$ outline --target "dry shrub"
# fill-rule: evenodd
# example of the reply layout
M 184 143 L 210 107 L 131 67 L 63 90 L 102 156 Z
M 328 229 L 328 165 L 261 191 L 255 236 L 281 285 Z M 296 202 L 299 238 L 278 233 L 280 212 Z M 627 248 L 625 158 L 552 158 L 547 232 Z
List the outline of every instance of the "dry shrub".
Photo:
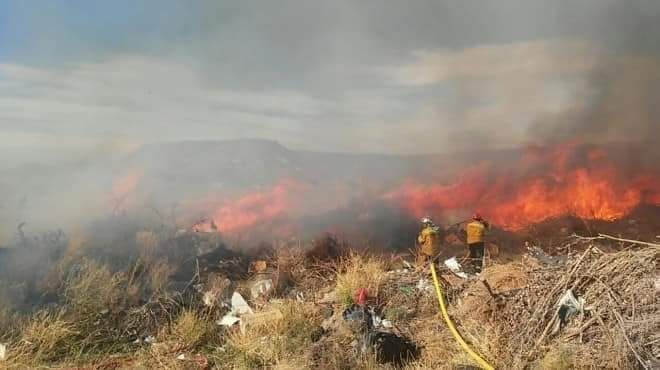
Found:
M 154 261 L 159 242 L 157 235 L 151 231 L 141 231 L 136 233 L 136 238 L 135 236 L 136 243 L 139 249 L 139 258 L 147 265 L 151 265 Z
M 165 259 L 160 259 L 148 267 L 148 279 L 149 287 L 152 292 L 159 292 L 164 290 L 167 286 L 169 279 L 176 270 L 172 265 L 168 264 Z
M 15 337 L 20 331 L 20 318 L 19 314 L 7 307 L 2 307 L 4 308 L 0 308 L 0 342 L 6 342 Z
M 50 363 L 67 358 L 75 344 L 77 334 L 72 324 L 64 320 L 62 313 L 49 313 L 44 311 L 36 314 L 25 323 L 21 330 L 20 340 L 9 345 L 9 356 L 7 360 L 9 367 L 23 368 L 45 363 Z
M 228 335 L 227 342 L 227 351 L 228 359 L 237 368 L 256 368 L 272 366 L 299 358 L 312 342 L 311 333 L 319 326 L 321 318 L 317 313 L 313 305 L 298 302 L 294 300 L 286 300 L 280 303 L 271 303 L 264 310 L 279 309 L 282 313 L 284 318 L 261 325 L 250 326 L 246 328 L 245 333 L 233 332 Z
M 69 275 L 66 281 L 64 296 L 66 302 L 76 314 L 83 317 L 96 314 L 104 310 L 113 309 L 122 298 L 123 292 L 121 287 L 125 279 L 124 274 L 112 274 L 108 267 L 83 257 L 79 265 L 75 266 L 73 270 Z
M 191 349 L 195 348 L 202 344 L 210 335 L 214 324 L 208 321 L 198 313 L 187 309 L 182 311 L 174 323 L 171 329 L 170 334 L 166 339 L 166 341 L 175 341 L 181 348 Z
M 417 360 L 408 364 L 405 369 L 435 369 L 452 368 L 447 360 L 456 358 L 460 353 L 460 348 L 456 343 L 440 317 L 428 318 L 416 321 L 410 328 L 415 333 L 414 338 L 422 348 L 420 356 Z
M 127 360 L 122 363 L 116 364 L 117 366 L 112 368 L 131 370 L 165 369 L 178 370 L 190 369 L 189 363 L 176 359 L 176 354 L 170 353 L 162 353 L 158 351 L 155 351 L 149 348 L 145 348 L 131 355 L 130 359 Z
M 352 253 L 344 260 L 340 264 L 336 287 L 337 299 L 346 306 L 353 304 L 353 294 L 360 288 L 366 288 L 370 297 L 377 297 L 385 280 L 386 263 L 382 260 L 375 257 L 370 257 L 362 255 L 356 253 Z
M 559 370 L 572 369 L 575 361 L 575 350 L 571 346 L 565 345 L 561 345 L 559 346 L 555 346 L 550 349 L 542 360 L 539 365 L 540 368 L 546 370 Z

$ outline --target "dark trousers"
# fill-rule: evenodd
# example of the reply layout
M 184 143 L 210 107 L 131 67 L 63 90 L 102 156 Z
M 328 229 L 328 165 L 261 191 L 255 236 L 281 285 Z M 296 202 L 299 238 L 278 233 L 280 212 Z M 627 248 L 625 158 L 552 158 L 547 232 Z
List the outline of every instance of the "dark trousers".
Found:
M 474 269 L 478 272 L 482 271 L 484 252 L 484 242 L 479 242 L 475 243 L 468 244 L 469 250 L 469 255 L 470 261 Z

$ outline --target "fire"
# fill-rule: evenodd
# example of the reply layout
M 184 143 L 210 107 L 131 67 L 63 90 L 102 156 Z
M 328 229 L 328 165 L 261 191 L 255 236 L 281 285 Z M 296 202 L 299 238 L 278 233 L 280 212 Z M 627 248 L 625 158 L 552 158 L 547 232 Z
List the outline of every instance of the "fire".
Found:
M 599 149 L 589 150 L 575 142 L 552 148 L 529 148 L 514 166 L 504 166 L 486 162 L 476 165 L 462 173 L 457 180 L 448 184 L 422 184 L 410 182 L 386 196 L 416 216 L 431 214 L 446 216 L 461 214 L 465 215 L 477 209 L 498 226 L 511 230 L 519 230 L 531 224 L 559 216 L 572 215 L 585 219 L 615 220 L 625 215 L 641 203 L 660 205 L 660 176 L 652 173 L 623 173 L 609 159 L 604 151 Z
M 249 193 L 242 196 L 237 199 L 223 203 L 212 212 L 208 223 L 197 227 L 204 231 L 216 231 L 212 225 L 216 225 L 217 231 L 230 234 L 242 231 L 260 224 L 268 224 L 275 220 L 284 216 L 294 208 L 294 193 L 303 187 L 299 184 L 290 180 L 285 180 L 280 182 L 268 190 Z

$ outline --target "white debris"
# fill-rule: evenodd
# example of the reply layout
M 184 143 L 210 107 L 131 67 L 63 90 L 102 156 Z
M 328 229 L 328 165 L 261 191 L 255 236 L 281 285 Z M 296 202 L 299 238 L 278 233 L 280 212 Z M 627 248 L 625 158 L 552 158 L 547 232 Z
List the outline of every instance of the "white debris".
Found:
M 230 327 L 237 323 L 241 321 L 241 319 L 231 314 L 226 314 L 228 315 L 223 316 L 221 320 L 217 320 L 216 323 L 217 325 Z
M 152 344 L 156 342 L 156 338 L 154 336 L 150 335 L 146 337 L 145 336 L 144 341 L 145 343 Z
M 462 278 L 467 279 L 468 275 L 464 272 L 462 270 L 461 266 L 458 262 L 455 256 L 451 258 L 444 261 L 445 266 L 449 268 L 454 274 Z
M 381 327 L 389 329 L 393 327 L 393 326 L 392 322 L 389 320 L 385 319 L 381 321 Z
M 551 333 L 553 335 L 557 333 L 574 315 L 579 313 L 583 313 L 585 309 L 585 301 L 583 297 L 577 298 L 571 289 L 568 289 L 557 302 L 559 318 L 559 320 L 556 320 Z
M 263 279 L 257 281 L 252 285 L 251 289 L 251 293 L 253 300 L 261 296 L 269 296 L 273 292 L 275 287 L 272 279 Z
M 209 290 L 204 293 L 202 299 L 203 303 L 208 307 L 214 307 L 220 302 L 221 294 L 222 296 L 222 291 L 218 290 Z
M 232 311 L 238 315 L 245 314 L 254 314 L 254 312 L 242 296 L 238 292 L 234 292 L 231 299 Z
M 0 343 L 0 361 L 4 361 L 6 360 L 7 352 L 7 346 L 4 344 Z
M 177 359 L 180 360 L 185 360 L 185 354 L 179 354 L 181 355 L 177 356 Z
M 418 282 L 417 286 L 415 287 L 420 291 L 432 292 L 433 288 L 429 280 L 425 278 L 421 278 Z

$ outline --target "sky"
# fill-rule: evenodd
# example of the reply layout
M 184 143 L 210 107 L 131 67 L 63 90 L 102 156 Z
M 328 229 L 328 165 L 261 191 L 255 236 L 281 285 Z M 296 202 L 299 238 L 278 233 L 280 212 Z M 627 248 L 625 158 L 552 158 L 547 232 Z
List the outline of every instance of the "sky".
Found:
M 274 140 L 294 149 L 351 152 L 409 153 L 447 152 L 487 147 L 510 147 L 577 136 L 601 140 L 626 139 L 647 140 L 657 132 L 657 103 L 660 97 L 660 1 L 648 0 L 621 0 L 381 1 L 122 0 L 108 1 L 61 0 L 0 0 L 0 154 L 4 161 L 121 155 L 147 143 L 163 141 L 256 138 Z

